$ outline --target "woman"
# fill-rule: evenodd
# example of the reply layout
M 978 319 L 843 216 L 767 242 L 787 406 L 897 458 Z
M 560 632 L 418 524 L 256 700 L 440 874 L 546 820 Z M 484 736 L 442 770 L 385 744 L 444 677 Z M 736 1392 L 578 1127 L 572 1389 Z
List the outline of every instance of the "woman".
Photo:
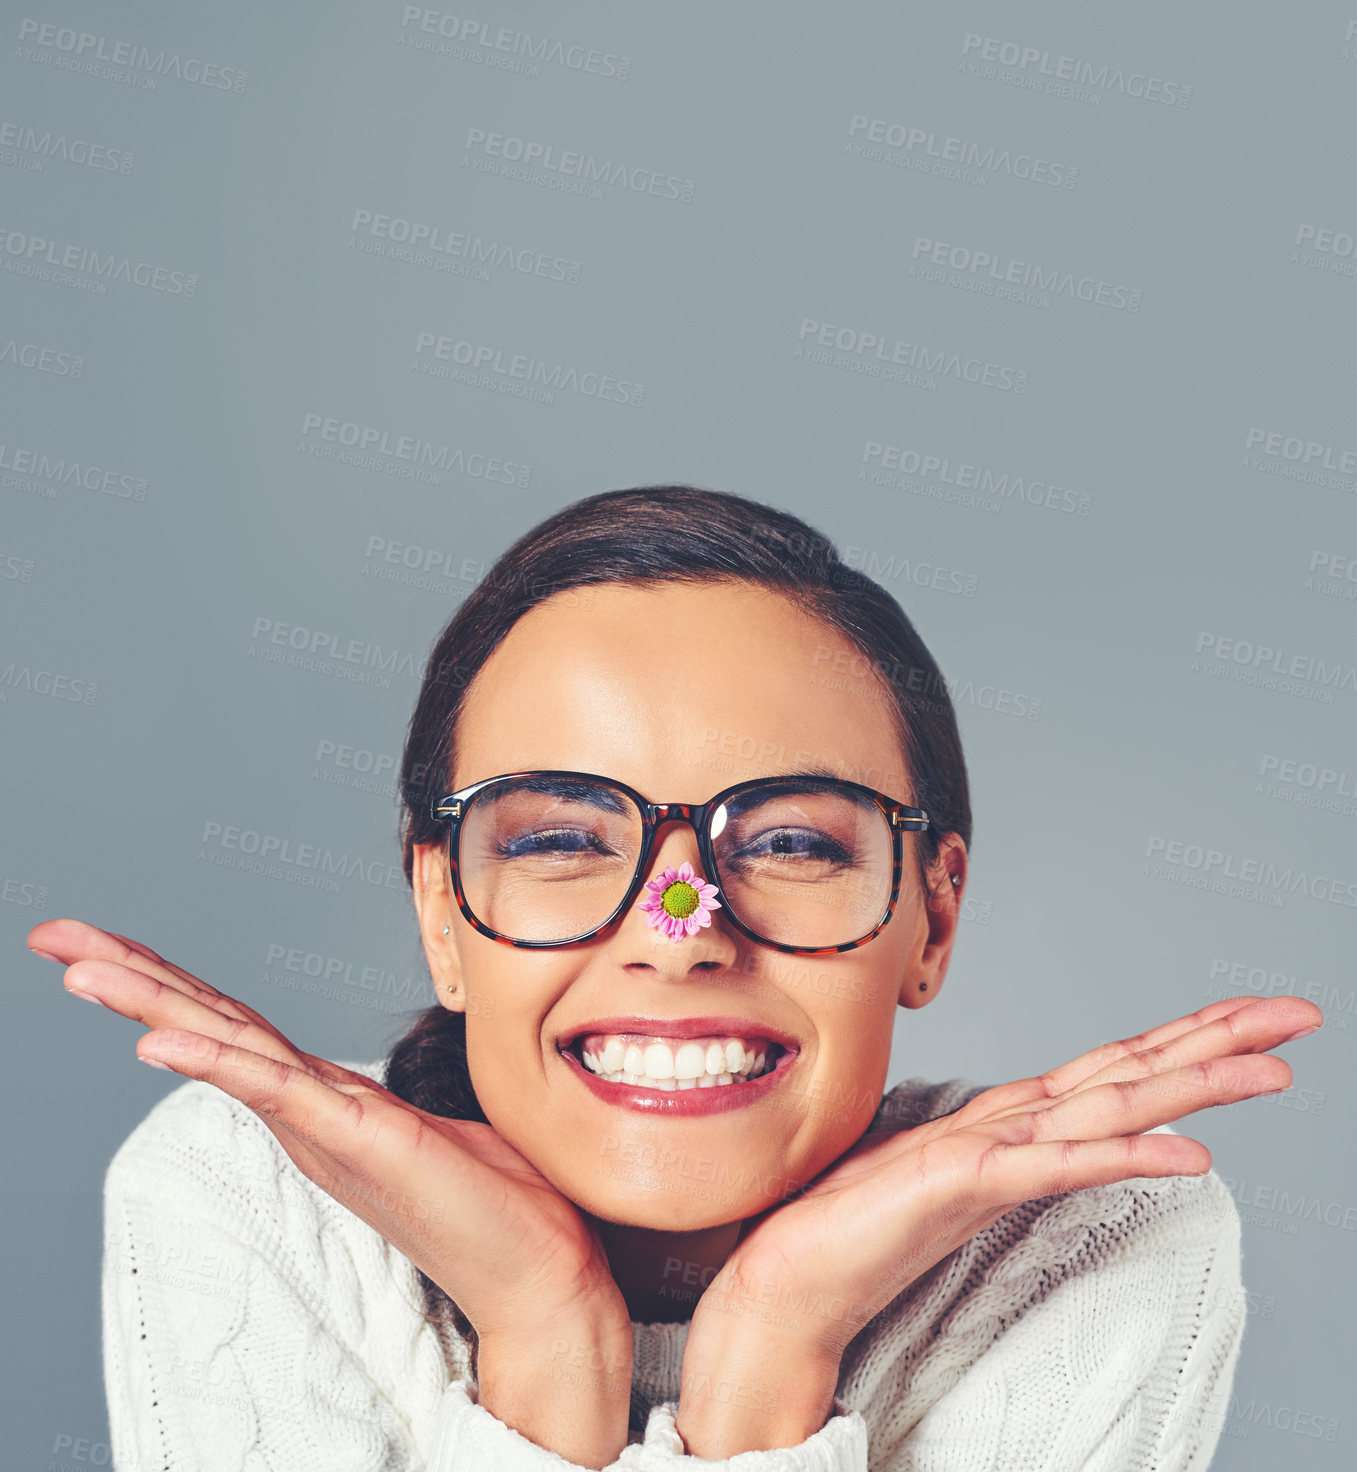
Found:
M 1010 1466 L 1160 1468 L 1204 1465 L 1219 1435 L 1244 1322 L 1237 1214 L 1204 1146 L 1165 1127 L 1199 1109 L 1289 1087 L 1292 1069 L 1267 1050 L 1320 1025 L 1320 1010 L 1297 997 L 1234 998 L 997 1089 L 910 1079 L 883 1097 L 896 1006 L 917 1011 L 939 995 L 957 935 L 972 827 L 956 717 L 937 666 L 895 602 L 800 520 L 735 496 L 674 485 L 606 493 L 564 508 L 513 545 L 455 615 L 433 651 L 408 733 L 402 772 L 404 860 L 437 999 L 385 1061 L 346 1067 L 300 1051 L 257 1013 L 137 943 L 67 918 L 35 926 L 29 944 L 67 966 L 66 987 L 147 1025 L 137 1056 L 190 1078 L 152 1110 L 115 1155 L 106 1179 L 105 1352 L 113 1448 L 119 1468 L 460 1469 L 659 1468 L 701 1458 L 755 1472 Z

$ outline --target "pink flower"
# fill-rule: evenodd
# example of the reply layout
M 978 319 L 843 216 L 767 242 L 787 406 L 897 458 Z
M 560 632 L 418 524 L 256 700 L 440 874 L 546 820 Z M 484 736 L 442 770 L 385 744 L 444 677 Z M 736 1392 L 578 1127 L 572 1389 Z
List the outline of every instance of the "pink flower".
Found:
M 669 939 L 675 943 L 711 924 L 711 912 L 722 907 L 716 899 L 717 888 L 695 873 L 691 865 L 685 861 L 678 868 L 668 867 L 657 877 L 646 882 L 647 896 L 635 906 L 645 912 L 648 926 L 660 928 Z

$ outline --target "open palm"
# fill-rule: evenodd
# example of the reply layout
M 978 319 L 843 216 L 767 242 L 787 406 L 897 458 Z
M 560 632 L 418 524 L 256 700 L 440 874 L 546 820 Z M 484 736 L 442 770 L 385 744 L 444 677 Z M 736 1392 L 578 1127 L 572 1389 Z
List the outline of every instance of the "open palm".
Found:
M 304 1174 L 400 1250 L 453 1298 L 480 1335 L 573 1319 L 589 1308 L 625 1325 L 628 1314 L 595 1229 L 527 1160 L 487 1124 L 443 1118 L 409 1104 L 370 1078 L 298 1049 L 260 1014 L 136 942 L 74 919 L 53 919 L 30 931 L 28 945 L 67 966 L 64 985 L 153 1030 L 138 1041 L 138 1056 L 159 1058 L 186 1077 L 209 1082 L 253 1110 Z
M 1204 1174 L 1212 1166 L 1209 1149 L 1187 1136 L 1143 1133 L 1204 1108 L 1290 1087 L 1292 1069 L 1266 1051 L 1324 1020 L 1318 1008 L 1302 999 L 1237 997 L 1225 1000 L 1134 1038 L 1108 1043 L 1048 1073 L 985 1090 L 954 1113 L 895 1134 L 866 1136 L 790 1201 L 771 1208 L 747 1224 L 741 1240 L 699 1302 L 688 1341 L 690 1350 L 709 1334 L 720 1337 L 723 1312 L 748 1313 L 750 1305 L 775 1303 L 791 1338 L 838 1355 L 864 1324 L 921 1274 L 1020 1202 L 1140 1177 Z

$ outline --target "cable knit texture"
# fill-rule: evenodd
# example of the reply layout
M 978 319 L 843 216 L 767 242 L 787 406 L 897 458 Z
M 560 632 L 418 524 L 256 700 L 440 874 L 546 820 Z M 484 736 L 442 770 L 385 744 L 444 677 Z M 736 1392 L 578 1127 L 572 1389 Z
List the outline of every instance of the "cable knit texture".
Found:
M 428 1324 L 414 1266 L 382 1237 L 302 1175 L 258 1117 L 213 1085 L 188 1080 L 157 1104 L 116 1152 L 106 1174 L 102 1294 L 104 1369 L 115 1472 L 556 1472 L 576 1465 L 531 1442 L 478 1406 L 467 1346 L 450 1324 Z M 885 1307 L 848 1346 L 830 1419 L 800 1445 L 709 1460 L 687 1455 L 674 1425 L 688 1324 L 634 1324 L 633 1406 L 642 1426 L 612 1465 L 627 1472 L 720 1468 L 740 1472 L 1159 1472 L 1207 1467 L 1222 1428 L 1245 1323 L 1238 1210 L 1215 1172 L 1205 1176 L 1136 1180 L 1025 1202 L 944 1259 Z M 887 1095 L 870 1131 L 904 1129 L 959 1109 L 979 1086 L 908 1079 Z M 380 1081 L 382 1061 L 345 1065 Z

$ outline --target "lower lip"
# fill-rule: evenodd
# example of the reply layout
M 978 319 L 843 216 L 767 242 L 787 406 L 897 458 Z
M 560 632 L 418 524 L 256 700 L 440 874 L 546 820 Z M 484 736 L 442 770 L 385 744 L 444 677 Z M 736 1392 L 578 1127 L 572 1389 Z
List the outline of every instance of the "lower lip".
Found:
M 770 1093 L 794 1067 L 800 1053 L 788 1051 L 780 1055 L 773 1069 L 753 1080 L 703 1088 L 664 1090 L 609 1081 L 591 1073 L 571 1052 L 558 1050 L 559 1054 L 595 1096 L 607 1103 L 640 1113 L 688 1116 L 720 1113 L 756 1104 Z

